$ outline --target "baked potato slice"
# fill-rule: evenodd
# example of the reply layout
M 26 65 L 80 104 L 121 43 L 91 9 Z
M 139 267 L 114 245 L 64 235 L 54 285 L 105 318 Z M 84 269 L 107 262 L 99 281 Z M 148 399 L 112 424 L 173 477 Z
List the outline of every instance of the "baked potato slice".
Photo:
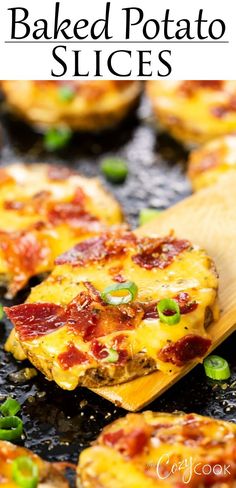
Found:
M 209 186 L 219 181 L 223 174 L 229 171 L 236 171 L 236 135 L 228 135 L 211 141 L 202 146 L 201 147 L 190 152 L 188 167 L 188 176 L 191 182 L 194 191 L 198 191 L 202 188 Z
M 28 280 L 33 276 L 47 272 L 52 269 L 55 257 L 71 247 L 81 239 L 96 234 L 110 225 L 119 224 L 122 220 L 122 213 L 119 205 L 115 200 L 101 185 L 97 179 L 90 179 L 82 176 L 64 167 L 57 167 L 44 164 L 37 164 L 27 165 L 19 163 L 0 168 L 0 284 L 7 287 L 7 296 L 12 297 L 27 284 Z
M 38 481 L 37 488 L 69 488 L 69 485 L 62 473 L 59 463 L 50 464 L 44 461 L 35 454 L 24 448 L 16 446 L 6 441 L 0 441 L 0 484 L 2 488 L 19 488 L 20 485 L 14 481 L 13 472 L 13 462 L 19 458 L 24 457 L 31 459 L 38 467 Z
M 216 488 L 234 488 L 236 484 L 236 465 L 235 461 L 236 443 L 236 428 L 234 424 L 194 414 L 179 414 L 157 413 L 147 411 L 141 414 L 129 414 L 105 428 L 93 445 L 81 453 L 77 472 L 78 476 L 78 488 L 172 488 L 188 486 L 192 488 L 204 488 L 210 486 Z
M 33 288 L 25 304 L 4 309 L 16 328 L 16 336 L 29 360 L 50 380 L 54 380 L 63 389 L 72 390 L 79 386 L 96 387 L 121 383 L 158 369 L 171 375 L 183 365 L 195 358 L 203 358 L 212 342 L 205 328 L 217 314 L 216 302 L 218 281 L 213 263 L 206 253 L 186 240 L 171 235 L 164 237 L 137 237 L 134 233 L 117 230 L 108 232 L 82 242 L 56 259 L 56 265 L 51 274 L 43 283 Z M 157 306 L 164 299 L 171 299 L 181 312 L 177 324 L 171 325 L 159 317 Z M 115 287 L 114 298 L 110 298 L 110 292 L 106 291 L 108 286 Z M 172 315 L 169 308 L 166 313 Z
M 222 81 L 218 80 L 208 81 L 149 81 L 147 84 L 147 92 L 150 99 L 158 122 L 174 137 L 186 145 L 197 144 L 201 144 L 211 139 L 233 132 L 236 128 L 236 81 Z
M 141 92 L 142 84 L 137 81 L 117 81 L 113 80 L 91 81 L 53 81 L 1 81 L 1 87 L 6 99 L 8 105 L 13 112 L 31 124 L 40 129 L 51 127 L 67 126 L 73 130 L 92 131 L 99 131 L 116 125 L 124 118 L 135 105 Z

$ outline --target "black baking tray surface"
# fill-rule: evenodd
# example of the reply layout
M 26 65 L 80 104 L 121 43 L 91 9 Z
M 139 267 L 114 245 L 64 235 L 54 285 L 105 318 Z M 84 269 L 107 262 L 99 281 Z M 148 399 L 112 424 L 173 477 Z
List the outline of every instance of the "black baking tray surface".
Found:
M 34 132 L 26 125 L 12 118 L 2 107 L 0 119 L 1 144 L 0 153 L 0 164 L 6 164 L 17 161 L 64 164 L 90 176 L 97 175 L 122 204 L 128 221 L 133 228 L 138 225 L 138 211 L 144 207 L 165 209 L 190 194 L 190 187 L 185 175 L 187 154 L 182 147 L 165 134 L 157 132 L 150 117 L 150 110 L 146 100 L 142 100 L 137 112 L 118 129 L 101 134 L 75 134 L 69 147 L 56 154 L 47 153 L 43 147 L 42 136 Z M 9 322 L 5 319 L 0 326 L 0 402 L 8 395 L 13 395 L 21 402 L 25 433 L 24 445 L 50 461 L 64 461 L 77 462 L 79 453 L 93 441 L 103 427 L 126 412 L 84 388 L 80 388 L 73 392 L 63 391 L 54 384 L 46 381 L 40 373 L 33 379 L 27 382 L 22 382 L 21 370 L 30 365 L 26 362 L 20 364 L 2 349 L 10 327 Z M 235 345 L 236 333 L 215 352 L 230 362 L 232 376 L 228 383 L 214 383 L 207 379 L 202 366 L 197 367 L 176 385 L 156 401 L 150 404 L 149 408 L 158 411 L 179 411 L 210 415 L 227 420 L 236 421 L 236 362 Z M 126 159 L 129 167 L 129 177 L 123 185 L 112 185 L 103 180 L 99 167 L 102 158 L 113 155 Z M 21 293 L 14 302 L 0 300 L 8 305 L 22 302 L 27 295 L 29 289 Z M 71 487 L 74 482 L 71 476 Z

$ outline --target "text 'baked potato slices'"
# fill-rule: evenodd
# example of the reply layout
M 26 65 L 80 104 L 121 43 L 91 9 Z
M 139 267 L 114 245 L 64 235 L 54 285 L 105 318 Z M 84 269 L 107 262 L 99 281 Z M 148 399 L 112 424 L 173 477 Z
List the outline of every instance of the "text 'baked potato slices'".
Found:
M 48 271 L 52 268 L 55 257 L 71 247 L 81 239 L 96 234 L 108 225 L 120 223 L 122 219 L 122 215 L 119 205 L 107 191 L 103 189 L 97 179 L 88 179 L 70 171 L 66 168 L 39 164 L 28 165 L 20 164 L 14 164 L 0 169 L 0 283 L 8 288 L 8 297 L 13 296 L 26 285 L 27 281 L 33 276 Z
M 138 238 L 132 233 L 117 231 L 103 234 L 80 243 L 68 252 L 56 259 L 56 266 L 48 279 L 33 289 L 26 304 L 4 309 L 16 329 L 16 334 L 27 357 L 49 380 L 53 380 L 64 389 L 72 390 L 78 386 L 96 387 L 121 383 L 158 369 L 168 373 L 173 372 L 192 359 L 205 355 L 212 341 L 204 328 L 214 318 L 218 282 L 213 263 L 206 253 L 186 240 L 180 240 L 171 235 L 163 238 L 151 237 Z M 157 304 L 163 308 L 158 314 Z
M 236 171 L 236 135 L 229 135 L 213 140 L 190 153 L 188 171 L 188 176 L 191 182 L 193 189 L 196 191 L 215 183 L 219 181 L 222 175 L 231 170 Z
M 114 126 L 122 120 L 134 106 L 137 101 L 142 89 L 142 84 L 137 81 L 116 81 L 112 80 L 92 81 L 56 81 L 1 81 L 1 87 L 9 107 L 22 118 L 34 125 L 41 128 L 60 126 L 66 126 L 74 130 L 97 131 Z
M 15 446 L 7 441 L 0 441 L 0 484 L 2 488 L 17 488 L 25 486 L 25 487 L 52 488 L 69 488 L 68 484 L 61 472 L 60 465 L 47 463 L 42 460 L 36 455 L 24 448 Z
M 236 130 L 236 81 L 198 81 L 150 81 L 147 85 L 147 91 L 152 103 L 155 114 L 158 120 L 165 129 L 177 139 L 187 144 L 200 144 L 209 140 L 215 137 L 227 134 Z
M 227 488 L 235 488 L 236 480 L 236 426 L 230 423 L 193 414 L 177 414 L 153 413 L 148 411 L 141 414 L 130 414 L 105 428 L 93 446 L 83 451 L 80 457 L 78 469 L 78 487 L 83 488 L 174 488 L 188 486 L 192 488 L 204 487 Z

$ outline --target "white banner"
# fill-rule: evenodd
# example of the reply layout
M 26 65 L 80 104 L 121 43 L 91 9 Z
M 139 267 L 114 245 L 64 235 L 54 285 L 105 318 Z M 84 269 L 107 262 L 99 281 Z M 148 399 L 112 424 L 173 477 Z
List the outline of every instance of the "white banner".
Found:
M 162 78 L 177 79 L 236 79 L 236 70 L 235 55 L 236 51 L 235 0 L 223 2 L 219 0 L 167 0 L 81 0 L 0 0 L 0 79 L 138 79 L 142 80 Z

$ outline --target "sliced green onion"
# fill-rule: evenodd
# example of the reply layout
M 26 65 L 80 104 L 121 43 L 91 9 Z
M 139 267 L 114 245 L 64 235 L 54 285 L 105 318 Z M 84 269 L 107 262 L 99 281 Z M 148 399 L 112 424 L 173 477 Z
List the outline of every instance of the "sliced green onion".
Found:
M 39 470 L 37 465 L 31 458 L 24 456 L 17 458 L 13 461 L 12 468 L 12 477 L 18 486 L 24 488 L 36 488 L 38 484 L 39 480 Z
M 51 128 L 53 129 L 49 129 L 47 133 L 45 133 L 44 140 L 44 145 L 47 150 L 50 151 L 58 150 L 64 148 L 69 142 L 72 136 L 72 133 L 70 129 L 66 128 Z
M 128 174 L 128 168 L 127 164 L 124 160 L 117 158 L 108 158 L 103 160 L 101 167 L 102 172 L 108 181 L 115 183 L 120 183 L 124 182 Z
M 0 320 L 2 320 L 4 315 L 3 305 L 1 303 L 0 305 Z
M 178 303 L 174 300 L 170 299 L 161 299 L 157 305 L 157 310 L 159 315 L 160 321 L 169 325 L 174 325 L 180 322 L 181 317 L 180 310 Z
M 109 349 L 108 350 L 108 355 L 105 359 L 106 362 L 115 363 L 117 362 L 119 358 L 119 354 L 115 349 L 111 348 Z
M 0 411 L 3 416 L 5 417 L 10 416 L 14 416 L 20 411 L 21 407 L 18 401 L 9 397 L 0 407 Z
M 59 88 L 58 93 L 59 99 L 64 102 L 69 102 L 73 100 L 75 96 L 75 92 L 73 88 L 74 87 L 72 87 L 68 85 L 64 85 Z
M 231 374 L 228 362 L 224 359 L 219 356 L 215 355 L 210 355 L 205 359 L 203 363 L 206 375 L 208 377 L 215 380 L 225 380 L 230 378 Z
M 6 416 L 8 417 L 0 418 L 0 440 L 14 441 L 20 438 L 23 432 L 23 423 L 21 419 L 16 416 Z
M 105 288 L 105 289 L 101 294 L 103 301 L 109 304 L 114 305 L 126 304 L 132 301 L 136 298 L 138 292 L 138 288 L 136 284 L 133 282 L 127 282 L 123 283 L 111 285 Z
M 139 217 L 139 224 L 140 226 L 145 224 L 152 220 L 160 214 L 161 212 L 158 210 L 150 208 L 144 208 L 140 210 Z

